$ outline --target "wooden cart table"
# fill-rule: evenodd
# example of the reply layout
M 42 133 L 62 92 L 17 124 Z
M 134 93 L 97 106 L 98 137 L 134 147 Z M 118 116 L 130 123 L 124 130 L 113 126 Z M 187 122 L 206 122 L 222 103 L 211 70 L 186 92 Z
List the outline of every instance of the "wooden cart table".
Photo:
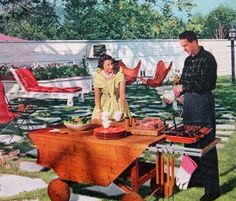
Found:
M 145 149 L 163 139 L 164 135 L 154 136 L 129 135 L 125 138 L 113 140 L 104 140 L 98 139 L 93 136 L 93 129 L 85 131 L 72 131 L 62 126 L 58 128 L 60 132 L 52 132 L 52 128 L 48 128 L 36 130 L 29 133 L 29 137 L 36 146 L 37 147 L 38 155 L 37 163 L 43 166 L 51 168 L 55 171 L 59 178 L 50 182 L 48 189 L 49 197 L 54 201 L 64 201 L 69 200 L 70 192 L 69 187 L 65 181 L 69 181 L 94 185 L 108 186 L 112 182 L 118 183 L 117 178 L 121 175 L 128 175 L 131 179 L 131 188 L 123 188 L 123 189 L 137 192 L 140 186 L 150 178 L 155 178 L 156 170 L 155 164 L 150 169 L 148 165 L 141 169 L 138 158 Z M 147 170 L 148 172 L 141 173 L 141 170 Z

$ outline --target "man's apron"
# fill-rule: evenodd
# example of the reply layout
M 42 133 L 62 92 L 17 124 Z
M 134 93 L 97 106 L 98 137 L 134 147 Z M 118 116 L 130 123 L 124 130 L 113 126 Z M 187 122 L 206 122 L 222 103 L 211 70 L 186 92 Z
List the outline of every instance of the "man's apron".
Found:
M 204 126 L 212 128 L 212 131 L 203 139 L 196 143 L 186 145 L 186 147 L 201 148 L 205 147 L 207 145 L 215 139 L 215 128 L 216 130 L 215 121 L 215 105 L 214 96 L 211 91 L 202 94 L 194 93 L 184 93 L 183 118 L 183 123 L 186 124 L 196 125 L 200 126 Z M 218 160 L 217 155 L 216 148 L 214 148 L 211 150 L 201 158 L 195 157 L 190 157 L 197 163 L 198 167 L 191 177 L 190 183 L 201 183 L 204 185 L 206 193 L 219 192 L 219 187 L 218 164 Z

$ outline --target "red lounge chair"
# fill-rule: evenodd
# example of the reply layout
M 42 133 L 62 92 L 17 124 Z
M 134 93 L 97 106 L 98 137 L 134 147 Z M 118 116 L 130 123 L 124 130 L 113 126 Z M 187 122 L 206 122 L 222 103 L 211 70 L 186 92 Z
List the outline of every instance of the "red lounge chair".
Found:
M 15 123 L 20 133 L 21 133 L 19 125 L 17 123 L 17 118 L 19 115 L 20 114 L 16 112 L 12 112 L 10 107 L 8 103 L 7 102 L 5 94 L 4 87 L 3 83 L 0 80 L 0 123 L 1 127 L 3 127 L 0 132 L 0 134 L 4 133 L 2 132 L 8 129 L 7 128 L 11 125 Z
M 17 98 L 26 98 L 47 99 L 67 99 L 67 105 L 69 106 L 73 106 L 73 98 L 76 97 L 81 97 L 82 101 L 84 100 L 82 88 L 80 87 L 63 88 L 55 87 L 40 86 L 35 78 L 33 74 L 29 69 L 24 67 L 24 68 L 13 69 L 13 68 L 10 69 L 13 75 L 20 86 L 21 90 L 17 93 Z
M 171 61 L 168 67 L 167 66 L 167 69 L 165 64 L 161 59 L 157 64 L 155 72 L 153 76 L 154 77 L 150 79 L 146 79 L 142 77 L 140 79 L 142 83 L 150 87 L 153 87 L 154 88 L 161 85 L 164 80 L 169 72 L 172 66 L 173 62 Z
M 137 78 L 141 65 L 141 61 L 140 59 L 136 67 L 132 69 L 127 67 L 123 62 L 124 61 L 120 60 L 119 59 L 118 64 L 122 70 L 122 71 L 124 74 L 126 80 L 126 84 L 129 85 L 135 82 Z

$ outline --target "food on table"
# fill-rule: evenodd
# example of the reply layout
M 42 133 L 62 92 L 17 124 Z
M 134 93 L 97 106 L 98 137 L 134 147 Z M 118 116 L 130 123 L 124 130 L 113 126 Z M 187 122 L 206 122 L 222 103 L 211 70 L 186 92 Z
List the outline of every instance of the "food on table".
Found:
M 155 129 L 160 128 L 164 126 L 164 122 L 159 118 L 151 117 L 146 117 L 148 118 L 144 118 L 141 122 L 140 120 L 140 124 L 139 126 L 140 128 L 149 129 Z
M 65 119 L 64 123 L 69 124 L 73 124 L 77 125 L 89 123 L 89 120 L 85 118 L 83 119 L 79 118 L 81 117 L 76 116 L 73 116 L 69 117 L 66 121 Z

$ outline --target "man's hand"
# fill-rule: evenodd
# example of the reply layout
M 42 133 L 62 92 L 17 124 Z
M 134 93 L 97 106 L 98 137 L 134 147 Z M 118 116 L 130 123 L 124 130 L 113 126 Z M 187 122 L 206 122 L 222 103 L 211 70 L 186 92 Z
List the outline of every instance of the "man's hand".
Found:
M 177 98 L 175 99 L 182 104 L 184 104 L 184 95 L 182 95 Z
M 173 90 L 170 91 L 161 96 L 160 98 L 163 99 L 164 102 L 168 104 L 170 104 L 175 100 L 175 96 Z
M 173 91 L 175 95 L 175 97 L 181 96 L 180 95 L 183 91 L 183 85 L 178 85 L 174 86 L 174 87 Z

